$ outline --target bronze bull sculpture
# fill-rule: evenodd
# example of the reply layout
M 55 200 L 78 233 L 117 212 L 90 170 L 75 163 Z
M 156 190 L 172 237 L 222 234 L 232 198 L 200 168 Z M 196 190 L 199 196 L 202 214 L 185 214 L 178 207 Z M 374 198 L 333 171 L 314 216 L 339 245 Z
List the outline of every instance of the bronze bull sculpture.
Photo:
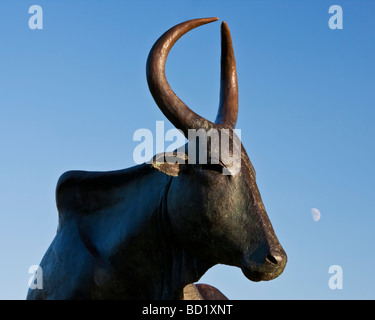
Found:
M 181 299 L 185 285 L 197 282 L 208 269 L 217 264 L 225 264 L 239 267 L 247 278 L 253 281 L 270 280 L 280 275 L 285 268 L 287 257 L 276 236 L 263 204 L 256 182 L 255 171 L 243 147 L 240 143 L 240 169 L 234 174 L 223 174 L 222 169 L 231 167 L 220 159 L 201 164 L 158 162 L 164 154 L 156 156 L 152 162 L 117 171 L 103 172 L 69 171 L 60 176 L 56 189 L 56 197 L 59 219 L 57 234 L 44 256 L 40 265 L 43 271 L 43 289 L 29 289 L 27 299 Z M 233 130 L 237 121 L 238 105 L 237 73 L 231 38 L 227 24 L 223 21 L 221 29 L 221 77 L 220 104 L 215 124 L 195 113 L 178 98 L 169 85 L 165 76 L 165 65 L 168 53 L 178 39 L 193 28 L 218 20 L 217 18 L 205 18 L 187 21 L 175 26 L 161 36 L 150 51 L 147 63 L 147 78 L 150 90 L 156 103 L 167 118 L 188 137 L 188 129 L 228 129 L 230 146 L 234 147 L 235 134 Z

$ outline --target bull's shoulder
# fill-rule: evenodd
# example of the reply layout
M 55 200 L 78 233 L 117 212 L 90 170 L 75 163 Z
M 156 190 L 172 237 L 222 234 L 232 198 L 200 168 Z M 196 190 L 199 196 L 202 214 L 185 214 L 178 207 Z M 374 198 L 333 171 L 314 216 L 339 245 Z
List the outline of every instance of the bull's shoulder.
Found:
M 94 171 L 69 171 L 62 174 L 57 183 L 56 190 L 56 202 L 60 217 L 62 214 L 69 215 L 87 215 L 95 212 L 104 206 L 110 206 L 115 201 L 119 192 L 125 188 L 135 180 L 153 171 L 149 165 L 140 165 L 126 169 L 104 172 Z
M 89 185 L 95 188 L 110 187 L 121 185 L 135 178 L 141 174 L 145 173 L 150 171 L 150 166 L 145 164 L 125 169 L 110 171 L 88 171 L 78 170 L 68 171 L 61 175 L 57 183 L 56 192 L 64 191 L 67 187 L 68 188 L 85 185 Z

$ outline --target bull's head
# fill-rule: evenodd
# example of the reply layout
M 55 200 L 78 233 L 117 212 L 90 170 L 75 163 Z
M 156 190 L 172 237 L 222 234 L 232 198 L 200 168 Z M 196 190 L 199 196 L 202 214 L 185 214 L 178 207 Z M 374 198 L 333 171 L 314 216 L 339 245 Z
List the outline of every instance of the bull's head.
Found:
M 247 278 L 254 281 L 274 279 L 281 274 L 286 265 L 287 257 L 275 234 L 262 201 L 256 182 L 255 171 L 243 146 L 239 141 L 240 170 L 234 170 L 234 174 L 224 175 L 223 171 L 227 165 L 220 157 L 214 166 L 212 159 L 206 164 L 186 165 L 180 164 L 171 169 L 166 165 L 158 167 L 165 172 L 177 173 L 171 183 L 167 197 L 167 209 L 171 227 L 179 242 L 197 254 L 205 261 L 232 265 L 240 267 Z M 238 140 L 233 130 L 236 124 L 238 111 L 238 92 L 236 68 L 231 37 L 227 24 L 223 21 L 221 29 L 221 87 L 219 108 L 215 124 L 195 113 L 178 98 L 166 80 L 165 65 L 169 51 L 178 39 L 193 28 L 218 20 L 216 17 L 190 20 L 175 26 L 162 35 L 152 48 L 147 61 L 147 78 L 150 90 L 156 103 L 167 118 L 188 138 L 188 129 L 203 130 L 217 129 L 220 133 L 229 130 L 229 144 L 234 148 Z M 224 138 L 222 133 L 220 139 Z

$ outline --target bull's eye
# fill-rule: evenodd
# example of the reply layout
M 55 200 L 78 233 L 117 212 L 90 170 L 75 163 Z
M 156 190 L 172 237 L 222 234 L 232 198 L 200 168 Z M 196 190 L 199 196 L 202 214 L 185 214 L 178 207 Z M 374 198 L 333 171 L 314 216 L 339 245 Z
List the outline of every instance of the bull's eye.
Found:
M 202 168 L 205 170 L 215 171 L 219 173 L 222 173 L 223 172 L 223 168 L 220 164 L 216 164 L 208 163 L 210 164 L 206 164 L 202 165 Z

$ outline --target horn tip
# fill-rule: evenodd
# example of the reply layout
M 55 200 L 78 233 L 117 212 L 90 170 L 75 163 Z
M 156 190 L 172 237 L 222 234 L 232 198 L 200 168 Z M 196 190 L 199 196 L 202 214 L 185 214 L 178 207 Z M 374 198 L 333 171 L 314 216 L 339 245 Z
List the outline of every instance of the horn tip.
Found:
M 229 29 L 228 24 L 227 25 L 226 21 L 223 21 L 221 25 L 222 29 Z
M 206 23 L 210 23 L 218 20 L 220 19 L 217 17 L 212 17 L 204 19 L 208 22 Z
M 226 22 L 224 20 L 221 25 L 221 29 L 222 37 L 227 38 L 229 37 L 230 39 L 230 31 L 228 26 Z

